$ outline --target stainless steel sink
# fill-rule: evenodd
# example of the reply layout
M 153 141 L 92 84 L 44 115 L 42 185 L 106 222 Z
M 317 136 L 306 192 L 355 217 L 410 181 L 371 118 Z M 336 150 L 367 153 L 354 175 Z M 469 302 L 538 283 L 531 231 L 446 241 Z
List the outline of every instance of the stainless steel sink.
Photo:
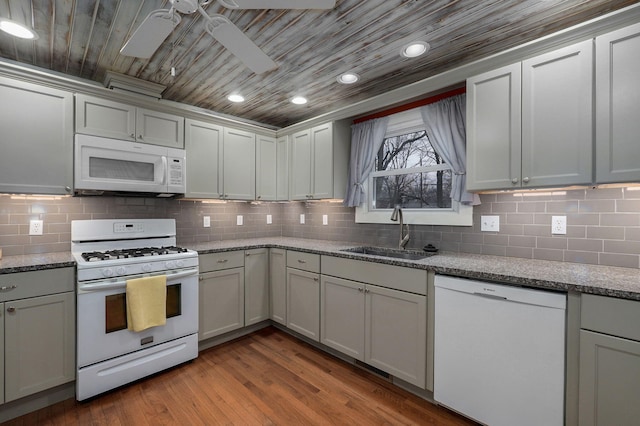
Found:
M 412 260 L 418 260 L 435 255 L 436 253 L 420 251 L 407 250 L 393 249 L 380 247 L 364 246 L 341 250 L 341 251 L 369 255 Z

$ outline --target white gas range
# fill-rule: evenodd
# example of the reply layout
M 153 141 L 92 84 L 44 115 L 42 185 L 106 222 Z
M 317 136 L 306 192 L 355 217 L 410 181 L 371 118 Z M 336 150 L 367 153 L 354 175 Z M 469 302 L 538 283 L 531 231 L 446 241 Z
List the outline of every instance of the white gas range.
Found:
M 72 253 L 77 263 L 77 375 L 76 398 L 82 400 L 197 357 L 198 307 L 198 252 L 176 246 L 176 228 L 174 219 L 107 219 L 72 221 Z M 126 288 L 128 280 L 165 274 L 167 287 L 166 310 L 166 324 L 135 332 L 128 329 Z

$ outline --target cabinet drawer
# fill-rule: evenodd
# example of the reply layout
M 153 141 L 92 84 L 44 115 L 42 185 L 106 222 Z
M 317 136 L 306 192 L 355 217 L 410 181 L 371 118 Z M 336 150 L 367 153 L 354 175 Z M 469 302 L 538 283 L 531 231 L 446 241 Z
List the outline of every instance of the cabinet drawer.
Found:
M 316 273 L 320 273 L 320 255 L 316 254 L 295 251 L 291 251 L 287 250 L 287 266 L 290 267 L 307 271 Z
M 199 256 L 199 267 L 200 273 L 220 270 L 240 267 L 244 267 L 244 251 L 232 251 L 228 252 L 224 252 L 204 254 Z
M 5 289 L 0 291 L 0 302 L 27 298 L 72 291 L 75 289 L 75 268 L 68 267 L 66 268 L 52 269 L 4 274 L 0 275 L 0 287 Z
M 381 286 L 397 290 L 426 295 L 427 291 L 427 271 L 425 270 L 378 263 L 327 256 L 323 256 L 322 263 L 322 274 Z
M 601 296 L 597 296 L 586 294 L 582 294 L 581 299 L 581 328 L 621 337 L 640 341 L 640 328 L 637 327 L 640 323 L 640 302 Z

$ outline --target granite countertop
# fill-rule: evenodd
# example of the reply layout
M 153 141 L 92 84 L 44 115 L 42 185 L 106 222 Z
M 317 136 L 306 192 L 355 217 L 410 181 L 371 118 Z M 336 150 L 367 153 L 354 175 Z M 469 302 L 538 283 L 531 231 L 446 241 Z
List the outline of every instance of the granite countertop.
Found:
M 373 261 L 386 264 L 432 270 L 438 273 L 511 284 L 563 291 L 573 291 L 636 300 L 640 301 L 640 269 L 613 267 L 485 255 L 445 252 L 419 260 L 408 260 L 346 252 L 342 250 L 364 245 L 359 243 L 339 242 L 282 237 L 235 240 L 190 244 L 185 247 L 195 250 L 200 254 L 271 247 L 296 250 L 323 255 L 329 255 L 358 260 Z M 70 252 L 61 252 L 35 255 L 7 256 L 0 260 L 0 274 L 74 266 L 75 262 Z

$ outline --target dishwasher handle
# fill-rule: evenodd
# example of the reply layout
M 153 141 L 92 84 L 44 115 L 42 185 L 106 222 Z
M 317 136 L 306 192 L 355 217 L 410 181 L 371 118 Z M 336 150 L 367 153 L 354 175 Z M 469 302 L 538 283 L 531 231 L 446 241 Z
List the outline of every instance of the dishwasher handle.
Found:
M 508 300 L 507 297 L 501 296 L 486 293 L 476 292 L 472 293 L 472 294 L 486 298 L 490 299 L 501 300 Z

